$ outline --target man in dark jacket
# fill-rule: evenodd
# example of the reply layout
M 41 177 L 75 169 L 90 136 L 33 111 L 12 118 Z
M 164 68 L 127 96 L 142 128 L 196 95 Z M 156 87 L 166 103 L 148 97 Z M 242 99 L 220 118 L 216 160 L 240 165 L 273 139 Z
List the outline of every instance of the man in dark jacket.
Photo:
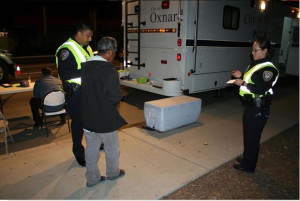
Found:
M 118 129 L 128 123 L 122 118 L 117 110 L 117 106 L 122 98 L 122 93 L 119 87 L 119 80 L 117 72 L 111 62 L 112 62 L 115 56 L 117 48 L 117 43 L 115 39 L 111 37 L 104 37 L 99 41 L 97 46 L 98 50 L 98 55 L 90 58 L 87 62 L 82 64 L 82 73 L 81 77 L 82 81 L 82 120 L 87 144 L 86 153 L 86 175 L 87 181 L 86 186 L 89 187 L 93 186 L 107 178 L 111 180 L 115 179 L 125 174 L 125 171 L 119 168 L 119 151 Z M 105 144 L 104 148 L 106 159 L 106 176 L 101 176 L 97 166 L 99 154 L 99 147 L 102 142 Z

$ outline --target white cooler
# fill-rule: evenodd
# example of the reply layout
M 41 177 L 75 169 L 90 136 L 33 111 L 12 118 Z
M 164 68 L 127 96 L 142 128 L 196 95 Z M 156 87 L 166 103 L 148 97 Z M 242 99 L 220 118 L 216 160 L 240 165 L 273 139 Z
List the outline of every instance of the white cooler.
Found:
M 162 132 L 176 128 L 185 125 L 192 123 L 197 122 L 201 111 L 201 107 L 202 101 L 201 99 L 188 96 L 177 96 L 174 97 L 145 102 L 144 105 L 144 116 L 148 127 Z

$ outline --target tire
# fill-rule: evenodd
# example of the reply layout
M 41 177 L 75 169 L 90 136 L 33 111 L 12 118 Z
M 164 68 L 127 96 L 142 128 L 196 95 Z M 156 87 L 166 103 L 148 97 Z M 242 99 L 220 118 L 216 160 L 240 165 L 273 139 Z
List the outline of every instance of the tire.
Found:
M 0 62 L 0 84 L 5 83 L 7 82 L 9 77 L 8 66 L 7 64 L 1 61 Z

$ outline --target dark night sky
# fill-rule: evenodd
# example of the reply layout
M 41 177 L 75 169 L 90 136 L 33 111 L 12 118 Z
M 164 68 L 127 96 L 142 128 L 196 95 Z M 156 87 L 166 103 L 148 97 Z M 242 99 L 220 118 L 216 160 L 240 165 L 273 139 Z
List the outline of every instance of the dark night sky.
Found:
M 81 23 L 87 23 L 93 26 L 91 22 L 91 15 L 96 9 L 97 28 L 94 34 L 94 39 L 98 39 L 105 35 L 109 35 L 115 37 L 120 44 L 122 41 L 122 32 L 121 21 L 122 13 L 121 0 L 117 1 L 82 1 L 55 0 L 49 1 L 17 1 L 11 0 L 9 1 L 1 1 L 0 24 L 0 31 L 7 31 L 13 47 L 9 48 L 11 52 L 18 56 L 37 54 L 51 54 L 64 41 L 70 36 L 77 25 Z M 43 19 L 43 4 L 46 8 L 47 28 L 47 35 L 45 37 Z M 94 40 L 91 45 L 94 46 Z
M 116 0 L 46 0 L 1 0 L 0 5 L 0 31 L 7 31 L 10 41 L 10 47 L 9 51 L 15 55 L 19 56 L 37 54 L 53 54 L 57 47 L 71 35 L 75 27 L 81 23 L 91 23 L 91 14 L 95 9 L 97 13 L 96 17 L 97 21 L 96 31 L 94 34 L 94 39 L 90 46 L 95 46 L 95 41 L 98 40 L 103 36 L 112 36 L 116 38 L 121 48 L 123 39 L 122 34 L 123 30 L 121 26 L 122 10 L 122 0 Z M 45 35 L 43 20 L 43 5 L 45 6 L 47 19 L 47 35 Z M 285 1 L 281 3 L 293 5 L 299 8 L 299 1 Z

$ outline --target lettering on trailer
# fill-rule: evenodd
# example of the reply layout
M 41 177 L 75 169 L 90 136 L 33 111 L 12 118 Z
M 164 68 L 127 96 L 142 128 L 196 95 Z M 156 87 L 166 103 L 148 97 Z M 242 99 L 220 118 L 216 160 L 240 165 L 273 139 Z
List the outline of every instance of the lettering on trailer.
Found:
M 170 22 L 175 22 L 177 19 L 177 13 L 161 14 L 159 14 L 156 12 L 162 10 L 159 8 L 151 8 L 150 21 L 151 23 L 155 23 Z
M 169 22 L 175 22 L 177 18 L 177 13 L 173 14 L 158 14 L 154 12 L 153 11 L 150 15 L 150 22 L 153 23 Z
M 271 32 L 262 31 L 254 30 L 253 33 L 253 39 L 257 39 L 258 37 L 265 36 L 268 38 L 271 38 Z
M 270 23 L 270 19 L 269 15 L 264 15 L 254 16 L 249 14 L 244 16 L 244 24 L 253 26 L 256 25 L 264 25 L 266 28 L 269 23 Z M 271 34 L 271 32 L 257 30 L 253 30 L 253 34 L 252 35 L 253 39 L 255 39 L 259 37 L 260 36 L 264 35 L 270 38 Z
M 253 26 L 256 24 L 269 24 L 270 22 L 269 16 L 267 15 L 254 16 L 250 15 L 245 15 L 244 19 L 244 23 L 247 25 L 249 24 Z

